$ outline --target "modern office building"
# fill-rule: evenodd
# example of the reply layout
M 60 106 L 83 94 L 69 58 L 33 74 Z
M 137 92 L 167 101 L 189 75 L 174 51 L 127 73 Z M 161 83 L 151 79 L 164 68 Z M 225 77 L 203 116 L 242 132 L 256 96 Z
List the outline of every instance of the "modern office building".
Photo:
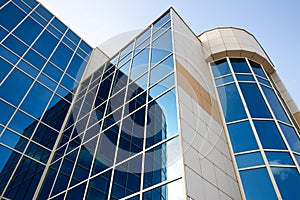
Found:
M 300 197 L 300 141 L 299 136 L 300 112 L 285 88 L 268 56 L 253 35 L 243 29 L 228 27 L 212 29 L 196 36 L 172 8 L 167 11 L 117 52 L 110 58 L 99 48 L 92 48 L 39 3 L 33 0 L 0 0 L 0 195 L 2 199 L 85 199 L 176 200 L 186 199 L 195 200 L 238 200 L 242 199 L 253 200 L 294 200 Z

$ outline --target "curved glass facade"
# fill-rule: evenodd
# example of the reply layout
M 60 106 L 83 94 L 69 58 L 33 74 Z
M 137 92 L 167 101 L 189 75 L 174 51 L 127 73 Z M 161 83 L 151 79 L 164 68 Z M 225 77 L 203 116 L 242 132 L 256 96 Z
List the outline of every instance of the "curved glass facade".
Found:
M 288 200 L 297 199 L 300 194 L 298 188 L 300 181 L 299 168 L 300 142 L 299 135 L 293 125 L 276 91 L 266 73 L 261 65 L 246 58 L 226 58 L 221 60 L 211 63 L 211 67 L 215 81 L 228 132 L 231 145 L 235 160 L 236 166 L 239 172 L 239 178 L 243 187 L 243 191 L 246 199 L 283 199 Z

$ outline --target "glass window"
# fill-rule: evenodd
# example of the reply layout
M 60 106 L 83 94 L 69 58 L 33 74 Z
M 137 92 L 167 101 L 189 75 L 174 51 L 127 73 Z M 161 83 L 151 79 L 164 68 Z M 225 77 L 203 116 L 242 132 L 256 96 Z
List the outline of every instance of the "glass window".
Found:
M 48 58 L 56 46 L 58 42 L 58 41 L 54 36 L 47 31 L 44 31 L 40 37 L 38 39 L 32 47 L 40 53 L 47 58 Z
M 146 147 L 152 146 L 152 145 L 165 139 L 177 133 L 178 131 L 177 110 L 176 97 L 174 89 L 173 89 L 157 99 L 153 101 L 148 105 L 147 134 Z
M 236 77 L 238 81 L 255 81 L 252 75 L 246 75 L 236 74 Z
M 264 149 L 286 149 L 286 147 L 275 124 L 274 121 L 260 121 L 254 120 L 254 124 L 259 137 L 261 142 Z
M 294 165 L 294 164 L 291 158 L 289 153 L 285 152 L 266 152 L 266 155 L 270 165 Z
M 111 178 L 111 170 L 108 171 L 98 176 L 91 179 L 89 183 L 87 194 L 87 199 L 93 199 L 91 200 L 102 199 L 108 199 L 108 195 L 110 182 Z
M 245 59 L 243 58 L 230 58 L 230 61 L 233 68 L 233 71 L 236 73 L 251 73 L 250 69 Z
M 38 81 L 43 84 L 49 88 L 53 91 L 54 91 L 57 85 L 57 83 L 56 83 L 47 76 L 43 75 L 45 74 L 40 74 L 38 78 Z
M 67 66 L 68 63 L 73 53 L 69 48 L 64 45 L 65 44 L 60 43 L 59 45 L 52 56 L 50 60 L 51 61 L 61 69 L 64 71 Z
M 59 39 L 62 37 L 62 33 L 61 33 L 55 28 L 54 28 L 51 24 L 47 26 L 47 30 L 54 35 Z
M 114 162 L 115 152 L 117 144 L 117 140 L 119 128 L 118 125 L 114 125 L 114 126 L 110 128 L 105 131 L 100 135 L 98 147 L 95 158 L 94 163 L 92 174 L 96 174 L 112 166 L 113 162 Z M 95 125 L 98 126 L 100 125 Z
M 154 41 L 153 41 L 152 45 L 152 49 L 151 66 L 152 66 L 157 63 L 172 52 L 172 36 L 171 29 L 170 29 L 167 31 L 162 35 Z
M 67 29 L 67 28 L 59 19 L 55 17 L 51 22 L 52 25 L 56 28 L 62 33 L 64 33 Z
M 80 185 L 75 187 L 68 191 L 66 196 L 66 200 L 82 199 L 83 199 L 85 191 L 86 186 L 86 182 L 81 184 Z
M 32 80 L 32 79 L 27 76 L 17 69 L 14 69 L 10 75 L 5 81 L 0 88 L 0 97 L 2 97 L 4 99 L 17 106 L 21 100 L 24 96 L 33 81 Z
M 238 168 L 242 168 L 251 167 L 255 166 L 264 165 L 264 162 L 260 152 L 254 152 L 256 153 L 251 153 L 239 155 L 235 156 L 237 162 Z
M 75 54 L 67 70 L 67 73 L 77 80 L 80 81 L 83 73 L 85 69 L 86 65 L 86 62 L 78 56 L 76 55 Z
M 7 36 L 8 32 L 1 27 L 0 28 L 0 40 L 1 42 L 3 38 Z
M 25 148 L 26 144 L 27 144 L 28 140 L 27 140 L 19 135 L 18 135 L 11 131 L 7 130 L 5 130 L 0 138 L 0 142 L 10 147 L 20 151 L 22 152 Z
M 223 84 L 230 83 L 228 82 L 233 82 L 234 81 L 232 75 L 230 75 L 228 76 L 216 79 L 215 80 L 216 86 Z
M 120 165 L 116 167 L 114 175 L 111 193 L 111 198 L 119 199 L 125 196 L 127 196 L 139 191 L 140 189 L 141 169 L 142 157 L 143 156 L 139 155 Z
M 133 42 L 132 42 L 128 45 L 127 46 L 127 47 L 121 51 L 120 55 L 120 59 L 122 59 L 122 57 L 123 57 L 129 53 L 133 50 Z
M 297 161 L 299 167 L 300 165 L 300 155 L 294 154 L 295 157 Z
M 33 116 L 37 118 L 40 118 L 52 94 L 50 91 L 41 85 L 37 83 L 35 83 L 33 87 L 31 89 L 21 106 L 21 110 L 22 109 Z
M 144 189 L 165 181 L 174 179 L 182 176 L 181 171 L 182 161 L 180 158 L 179 138 L 177 137 L 150 150 L 145 153 L 144 174 Z
M 40 123 L 37 129 L 33 138 L 33 140 L 37 142 L 37 143 L 50 149 L 52 149 L 56 141 L 58 134 L 59 133 L 50 128 Z
M 244 119 L 247 117 L 239 94 L 235 84 L 230 84 L 225 86 L 219 87 L 217 88 L 222 107 L 223 113 L 224 113 L 226 122 L 234 121 L 237 120 Z
M 296 168 L 287 168 L 271 167 L 276 182 L 279 188 L 282 197 L 282 199 L 287 200 L 289 200 L 298 199 L 300 195 L 300 191 L 298 186 L 300 185 L 300 177 L 298 172 Z
M 26 15 L 12 3 L 10 3 L 5 6 L 5 7 L 1 9 L 0 16 L 0 24 L 4 27 L 10 31 L 23 19 Z M 10 20 L 7 20 L 8 19 Z
M 47 25 L 47 21 L 35 12 L 32 12 L 30 15 L 30 17 L 34 19 L 44 27 Z
M 282 130 L 283 134 L 285 137 L 288 143 L 292 150 L 300 153 L 300 142 L 298 134 L 296 132 L 293 127 L 292 127 L 279 123 L 280 126 Z
M 0 57 L 0 84 L 2 81 L 12 68 L 12 66 L 8 63 L 5 61 Z
M 43 147 L 32 142 L 30 142 L 29 146 L 27 148 L 25 153 L 29 156 L 38 160 L 46 164 L 48 160 L 50 155 L 50 151 L 47 150 Z
M 266 104 L 256 84 L 240 83 L 239 84 L 240 86 L 248 108 L 252 118 L 271 118 L 271 116 Z
M 263 70 L 260 65 L 260 64 L 257 63 L 253 61 L 249 60 L 250 66 L 251 64 L 252 69 L 256 75 L 262 76 L 262 77 L 266 78 L 266 76 Z
M 79 47 L 84 50 L 87 54 L 90 54 L 93 49 L 84 41 L 82 39 Z
M 160 199 L 171 200 L 175 199 L 178 200 L 182 200 L 186 199 L 186 195 L 185 197 L 183 189 L 184 188 L 182 179 L 178 179 L 180 180 L 177 180 L 153 189 L 149 191 L 143 193 L 143 200 L 156 200 Z
M 151 100 L 155 98 L 163 92 L 175 85 L 175 79 L 174 74 L 172 74 L 170 75 L 166 78 L 161 81 L 157 84 L 152 87 L 149 92 L 150 93 L 149 100 Z
M 171 21 L 167 22 L 166 24 L 159 28 L 154 27 L 153 33 L 154 32 L 156 33 L 154 33 L 152 38 L 154 39 L 170 27 L 171 27 Z
M 75 81 L 75 80 L 66 75 L 64 75 L 62 80 L 61 83 L 61 84 L 67 88 L 67 89 L 72 90 L 76 87 L 78 83 L 76 82 Z
M 43 70 L 44 73 L 48 75 L 52 78 L 57 82 L 59 82 L 59 81 L 61 77 L 63 72 L 50 63 L 48 62 Z
M 12 51 L 20 56 L 22 56 L 25 51 L 26 51 L 28 47 L 21 42 L 21 41 L 17 39 L 12 35 L 11 35 L 7 38 L 6 38 L 4 42 L 2 43 Z
M 42 30 L 43 28 L 37 23 L 32 19 L 30 18 L 26 18 L 26 20 L 12 33 L 15 35 L 27 44 L 29 45 L 35 40 Z
M 62 42 L 63 40 L 63 43 L 67 45 L 69 47 L 74 51 L 76 49 L 76 45 L 72 42 L 66 37 L 63 37 Z
M 284 110 L 275 93 L 272 89 L 262 86 L 262 89 L 273 111 L 277 119 L 290 124 L 290 122 L 287 116 L 287 115 Z
M 0 56 L 1 56 L 7 60 L 8 61 L 12 63 L 12 64 L 16 64 L 19 59 L 16 55 L 3 46 L 1 44 L 0 46 Z
M 271 87 L 271 85 L 268 80 L 263 79 L 259 77 L 257 77 L 258 82 L 259 82 L 266 85 Z
M 80 40 L 80 38 L 70 29 L 69 28 L 66 34 L 66 35 L 73 43 L 78 44 Z
M 257 200 L 261 199 L 262 200 L 273 200 L 278 199 L 276 195 L 266 168 L 257 168 L 259 169 L 254 169 L 242 171 L 240 171 L 240 174 L 246 198 L 246 199 Z
M 25 133 L 25 132 L 30 130 L 28 129 L 31 129 L 31 133 L 35 127 L 37 123 L 33 123 L 35 122 L 35 120 L 27 115 L 20 111 L 17 111 L 12 120 L 8 126 L 9 127 L 21 134 Z M 29 135 L 25 134 L 25 135 L 30 137 L 31 135 L 31 134 Z
M 133 80 L 135 79 L 146 71 L 148 70 L 149 54 L 149 48 L 147 47 L 139 53 L 133 58 L 131 70 L 130 79 Z
M 20 61 L 17 66 L 25 72 L 34 78 L 39 74 L 39 71 L 35 68 L 33 66 L 29 65 L 27 61 L 23 60 L 20 60 Z
M 258 149 L 258 146 L 251 127 L 249 121 L 244 121 L 246 122 L 241 122 L 227 125 L 228 130 L 234 153 L 238 153 L 240 152 Z
M 158 27 L 165 23 L 166 22 L 170 19 L 170 12 L 167 13 L 155 22 L 153 24 L 154 27 Z
M 150 85 L 154 84 L 155 83 L 168 74 L 173 71 L 174 65 L 173 60 L 173 56 L 171 56 L 153 68 L 151 69 L 150 76 Z
M 39 5 L 36 9 L 35 11 L 48 21 L 53 17 L 53 15 L 41 5 Z
M 33 65 L 39 69 L 43 69 L 42 68 L 44 65 L 46 61 L 46 60 L 34 51 L 33 50 L 29 50 L 24 57 L 29 63 Z
M 224 59 L 211 63 L 212 71 L 215 78 L 221 76 L 228 74 L 232 73 L 231 72 L 228 64 L 226 59 Z
M 144 40 L 150 36 L 150 33 L 151 29 L 149 28 L 141 34 L 136 40 L 136 46 L 140 45 Z
M 2 125 L 6 125 L 6 124 L 10 118 L 13 113 L 15 109 L 13 107 L 6 103 L 1 100 L 0 101 L 0 107 L 1 113 L 0 118 L 0 122 Z

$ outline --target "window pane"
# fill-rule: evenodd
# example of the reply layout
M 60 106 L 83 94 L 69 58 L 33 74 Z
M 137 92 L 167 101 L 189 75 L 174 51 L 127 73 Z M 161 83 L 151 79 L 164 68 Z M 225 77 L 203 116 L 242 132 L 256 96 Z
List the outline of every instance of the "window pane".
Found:
M 236 77 L 238 81 L 254 81 L 254 79 L 252 75 L 241 75 L 237 74 Z
M 264 165 L 264 161 L 263 160 L 260 152 L 254 152 L 256 153 L 252 153 L 240 155 L 235 156 L 237 162 L 238 168 L 243 168 L 256 166 L 260 165 Z
M 12 120 L 8 126 L 14 130 L 21 134 L 25 133 L 26 131 L 30 131 L 27 129 L 31 129 L 31 133 L 33 131 L 32 128 L 31 127 L 33 127 L 33 129 L 36 125 L 37 124 L 33 124 L 35 120 L 27 115 L 20 111 L 17 111 Z M 28 136 L 27 134 L 24 135 Z M 30 134 L 29 137 L 31 136 Z M 30 127 L 28 126 L 32 126 Z
M 24 13 L 14 5 L 11 3 L 10 3 L 5 6 L 5 7 L 1 9 L 0 16 L 0 24 L 10 31 L 25 17 L 25 13 Z
M 273 111 L 277 119 L 290 124 L 290 120 L 289 122 L 288 118 L 275 93 L 272 89 L 262 86 L 262 89 Z
M 38 39 L 32 47 L 40 53 L 47 58 L 48 58 L 54 49 L 58 42 L 58 40 L 51 34 L 47 31 L 44 31 L 40 37 Z
M 270 165 L 294 165 L 294 164 L 291 158 L 289 153 L 283 152 L 266 152 L 266 155 Z
M 19 135 L 18 135 L 11 131 L 7 130 L 5 130 L 0 138 L 0 143 L 2 143 L 10 147 L 20 151 L 22 152 L 25 148 L 25 147 L 28 142 L 28 140 L 24 138 Z
M 217 86 L 223 84 L 230 83 L 228 82 L 233 82 L 234 81 L 232 75 L 228 76 L 222 78 L 219 78 L 215 80 Z
M 254 120 L 254 124 L 259 137 L 262 144 L 263 148 L 268 149 L 286 149 L 286 147 L 274 122 L 272 121 L 258 121 Z
M 1 58 L 0 59 L 0 82 L 2 82 L 2 81 L 12 68 L 12 66 Z
M 246 60 L 243 58 L 230 58 L 230 61 L 233 68 L 233 71 L 236 73 L 251 73 L 251 72 L 247 63 L 246 64 Z
M 86 66 L 86 62 L 78 56 L 76 55 L 75 54 L 67 70 L 67 73 L 77 80 L 80 81 L 83 73 Z
M 158 62 L 166 56 L 172 52 L 172 38 L 171 29 L 170 29 L 152 43 L 152 51 L 151 64 L 152 66 Z
M 150 76 L 150 85 L 154 84 L 155 83 L 168 74 L 172 71 L 173 71 L 174 65 L 173 60 L 173 56 L 171 56 L 153 68 L 151 69 Z
M 66 198 L 66 200 L 82 199 L 83 199 L 85 191 L 86 183 L 87 182 L 80 184 L 81 185 L 75 187 L 68 191 Z
M 292 150 L 293 150 L 300 153 L 300 141 L 298 135 L 292 127 L 279 123 L 280 126 L 282 130 L 283 134 L 285 137 L 288 143 Z
M 220 87 L 217 88 L 222 107 L 223 113 L 224 113 L 226 122 L 228 122 L 237 120 L 244 119 L 247 117 L 240 96 L 238 92 L 235 84 L 231 84 L 229 85 L 228 85 Z
M 300 177 L 298 172 L 296 168 L 281 168 L 273 167 L 271 168 L 277 184 L 279 188 L 282 198 L 282 199 L 287 200 L 289 200 L 298 199 L 300 195 L 299 184 L 300 186 Z
M 149 52 L 149 48 L 146 48 L 139 53 L 133 58 L 131 70 L 130 79 L 133 80 L 143 73 L 148 70 Z
M 24 96 L 30 86 L 32 82 L 32 79 L 27 76 L 20 71 L 16 69 L 13 70 L 13 71 L 0 88 L 0 97 L 2 97 L 4 99 L 17 106 L 21 100 Z
M 270 113 L 262 96 L 256 84 L 239 83 L 240 86 L 244 97 L 248 107 L 251 117 L 256 118 L 271 118 L 271 117 Z
M 25 51 L 26 51 L 28 47 L 25 45 L 19 40 L 14 37 L 15 36 L 10 35 L 3 43 L 3 44 L 15 53 L 19 55 L 20 56 L 22 56 Z
M 34 51 L 33 50 L 29 50 L 24 57 L 28 62 L 36 67 L 36 68 L 41 69 L 42 69 L 42 68 L 45 63 L 47 61 L 38 54 Z
M 37 118 L 40 118 L 52 94 L 49 90 L 37 83 L 35 83 L 35 84 L 31 89 L 29 93 L 24 101 L 21 106 L 21 110 L 22 108 L 23 110 Z
M 231 124 L 227 126 L 231 141 L 233 147 L 233 151 L 236 153 L 246 151 L 258 149 L 258 146 L 251 127 L 249 121 L 244 121 L 246 122 L 241 122 L 233 124 Z
M 61 43 L 57 48 L 54 53 L 52 57 L 51 56 L 51 61 L 59 67 L 60 69 L 65 70 L 70 59 L 73 53 L 70 49 L 63 44 Z
M 42 30 L 43 28 L 36 22 L 32 19 L 30 18 L 26 18 L 26 20 L 13 32 L 14 34 L 15 35 L 22 40 L 27 44 L 30 45 L 36 38 Z
M 1 100 L 0 101 L 0 108 L 1 112 L 0 117 L 0 124 L 5 125 L 6 125 L 6 124 L 10 118 L 13 113 L 15 109 L 16 108 L 14 108 Z
M 108 193 L 111 177 L 111 170 L 108 171 L 90 180 L 87 193 L 87 199 L 108 199 Z
M 273 200 L 278 199 L 276 195 L 266 168 L 257 168 L 259 169 L 254 169 L 242 171 L 240 171 L 240 174 L 242 182 L 246 197 L 246 199 L 261 200 Z
M 166 22 L 170 19 L 170 12 L 167 13 L 163 16 L 157 21 L 153 24 L 154 27 L 158 27 L 165 23 Z
M 222 59 L 224 60 L 221 60 L 211 63 L 212 71 L 215 78 L 221 76 L 228 74 L 232 73 L 231 72 L 228 64 L 226 59 Z
M 249 59 L 250 66 L 251 64 L 252 69 L 256 75 L 262 76 L 262 77 L 266 78 L 266 76 L 264 72 L 263 71 L 263 70 L 259 64 L 254 62 L 250 60 Z
M 161 81 L 157 84 L 152 87 L 149 92 L 150 92 L 149 100 L 151 100 L 155 98 L 163 92 L 172 87 L 175 83 L 175 81 L 174 74 L 171 74 L 171 75 Z

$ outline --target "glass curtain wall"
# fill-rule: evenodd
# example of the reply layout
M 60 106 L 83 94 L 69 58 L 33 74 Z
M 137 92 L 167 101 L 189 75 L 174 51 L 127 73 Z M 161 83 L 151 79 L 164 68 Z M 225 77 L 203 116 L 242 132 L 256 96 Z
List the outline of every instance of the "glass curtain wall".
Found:
M 226 58 L 212 63 L 210 63 L 222 108 L 235 160 L 246 199 L 271 199 L 283 199 L 288 200 L 297 199 L 300 194 L 298 187 L 300 184 L 299 167 L 300 145 L 299 135 L 296 130 L 279 97 L 268 76 L 261 65 L 246 58 Z
M 150 26 L 124 48 L 108 62 L 80 84 L 80 88 L 60 141 L 56 150 L 43 186 L 38 199 L 77 199 L 81 198 L 92 199 L 172 199 L 172 195 L 176 194 L 176 187 L 182 189 L 181 161 L 178 157 L 180 150 L 178 135 L 178 120 L 175 87 L 171 20 L 169 11 Z
M 73 94 L 77 87 L 90 55 L 92 48 L 81 39 L 71 30 L 36 1 L 32 0 L 13 0 L 11 1 L 0 1 L 0 156 L 0 196 L 12 199 L 32 199 L 55 143 L 64 120 L 73 98 Z

